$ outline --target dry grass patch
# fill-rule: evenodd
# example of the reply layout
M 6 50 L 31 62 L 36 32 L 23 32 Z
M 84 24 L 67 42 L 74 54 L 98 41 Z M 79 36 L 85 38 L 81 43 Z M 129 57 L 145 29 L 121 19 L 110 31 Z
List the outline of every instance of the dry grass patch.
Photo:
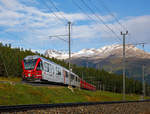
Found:
M 14 82 L 21 82 L 22 78 L 18 77 L 0 77 L 0 81 L 6 81 L 11 82 L 9 81 Z

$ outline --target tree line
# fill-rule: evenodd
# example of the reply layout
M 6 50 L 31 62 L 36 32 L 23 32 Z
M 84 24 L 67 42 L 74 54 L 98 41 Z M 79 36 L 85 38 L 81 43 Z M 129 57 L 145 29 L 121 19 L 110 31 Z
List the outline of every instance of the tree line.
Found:
M 22 75 L 22 66 L 21 62 L 23 59 L 25 57 L 29 55 L 39 55 L 56 63 L 68 69 L 68 63 L 67 63 L 63 60 L 59 60 L 55 58 L 48 58 L 44 56 L 44 55 L 37 52 L 33 53 L 30 49 L 28 50 L 21 48 L 13 48 L 12 49 L 11 44 L 5 44 L 0 43 L 0 76 L 3 77 L 21 77 Z M 76 64 L 72 64 L 71 67 L 72 67 L 72 71 L 85 80 L 90 83 L 95 85 L 97 89 L 107 91 L 122 93 L 123 83 L 123 77 L 124 76 L 106 72 L 104 69 L 102 69 L 88 68 L 75 65 Z M 133 93 L 138 94 L 142 94 L 142 84 L 140 81 L 129 78 L 126 77 L 126 93 L 133 94 Z M 146 85 L 146 94 L 149 95 L 150 95 L 150 87 L 147 83 Z

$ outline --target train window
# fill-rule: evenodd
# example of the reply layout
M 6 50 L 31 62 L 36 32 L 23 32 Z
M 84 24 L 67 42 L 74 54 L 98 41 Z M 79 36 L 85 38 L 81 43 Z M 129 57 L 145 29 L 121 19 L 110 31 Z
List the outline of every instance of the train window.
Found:
M 40 68 L 41 66 L 41 70 L 43 70 L 43 63 L 44 62 L 40 61 L 40 66 L 41 64 Z
M 71 74 L 71 80 L 74 80 L 74 76 L 75 75 Z
M 66 74 L 66 78 L 68 78 L 68 72 L 65 71 Z
M 24 65 L 26 70 L 30 70 L 34 69 L 35 65 L 37 61 L 37 59 L 31 59 L 29 60 L 24 60 Z
M 51 70 L 54 76 L 55 73 L 54 70 L 55 72 L 54 67 L 55 66 L 51 66 Z
M 56 75 L 58 75 L 58 68 L 56 66 Z
M 77 78 L 76 76 L 76 80 L 77 82 Z
M 80 82 L 80 79 L 78 79 L 78 82 Z
M 60 72 L 59 70 L 58 75 L 61 75 L 61 71 Z
M 49 72 L 52 73 L 52 66 L 53 65 L 49 64 Z
M 58 67 L 56 67 L 56 75 L 61 75 L 61 69 Z
M 49 64 L 45 62 L 44 67 L 45 65 L 45 71 L 48 72 L 49 72 Z

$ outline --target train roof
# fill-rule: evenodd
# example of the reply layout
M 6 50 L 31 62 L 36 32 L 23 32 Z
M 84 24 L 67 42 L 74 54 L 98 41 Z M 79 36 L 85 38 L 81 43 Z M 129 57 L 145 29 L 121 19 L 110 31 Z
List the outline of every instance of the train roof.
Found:
M 27 56 L 23 59 L 26 60 L 35 59 L 42 58 L 38 55 L 30 55 L 28 56 Z
M 49 60 L 42 57 L 38 55 L 31 55 L 27 56 L 23 59 L 25 60 L 36 59 L 40 58 L 40 59 L 51 63 L 58 66 L 63 68 L 64 69 L 69 72 L 69 70 L 64 67 L 57 64 Z M 72 72 L 71 73 L 79 77 L 78 75 Z
M 40 58 L 42 60 L 49 62 L 58 66 L 63 67 L 49 60 L 42 57 L 38 55 L 30 55 L 28 56 L 27 56 L 23 59 L 25 60 L 36 59 Z

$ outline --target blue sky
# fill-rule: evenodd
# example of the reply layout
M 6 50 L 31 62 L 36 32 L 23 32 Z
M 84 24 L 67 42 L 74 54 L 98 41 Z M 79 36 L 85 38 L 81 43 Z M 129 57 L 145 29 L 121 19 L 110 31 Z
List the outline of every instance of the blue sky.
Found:
M 126 39 L 126 43 L 135 43 L 146 42 L 145 49 L 146 51 L 150 52 L 150 34 L 149 36 L 150 28 L 150 0 L 0 0 L 0 42 L 5 43 L 11 43 L 13 47 L 22 47 L 28 49 L 36 50 L 42 53 L 46 50 L 49 49 L 68 51 L 68 44 L 56 38 L 49 39 L 49 36 L 58 35 L 64 35 L 68 34 L 68 28 L 66 19 L 72 22 L 71 31 L 71 47 L 73 52 L 78 51 L 84 48 L 99 48 L 105 46 L 105 45 L 120 44 L 122 43 L 122 37 L 119 32 L 128 30 L 129 34 Z M 118 23 L 112 15 L 114 15 L 119 21 L 123 27 L 118 24 Z M 114 35 L 108 27 L 112 29 L 116 33 Z M 86 5 L 92 9 L 92 13 L 86 6 Z M 67 40 L 69 37 L 60 37 Z M 78 7 L 78 6 L 82 8 L 82 12 Z M 111 11 L 111 13 L 107 11 L 107 9 Z M 56 10 L 55 6 L 58 8 Z M 137 46 L 140 48 L 142 46 Z M 105 23 L 106 25 L 102 24 Z

